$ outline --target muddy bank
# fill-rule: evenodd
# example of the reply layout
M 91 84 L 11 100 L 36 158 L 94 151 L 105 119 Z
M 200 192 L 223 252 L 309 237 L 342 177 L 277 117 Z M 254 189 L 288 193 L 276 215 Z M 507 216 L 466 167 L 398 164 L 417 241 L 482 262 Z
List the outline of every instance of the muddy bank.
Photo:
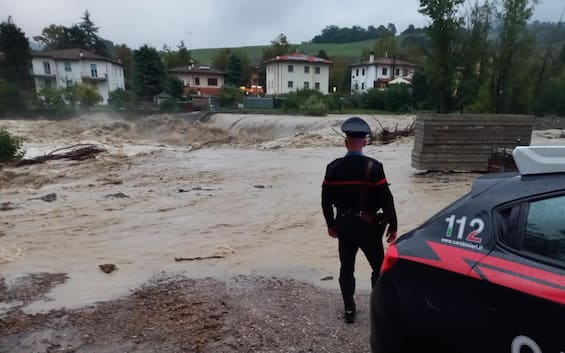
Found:
M 73 352 L 79 353 L 158 352 L 369 352 L 369 340 L 368 293 L 358 294 L 359 313 L 357 323 L 352 325 L 345 324 L 341 318 L 341 298 L 337 292 L 318 289 L 314 286 L 292 280 L 275 278 L 238 276 L 226 281 L 219 281 L 209 278 L 197 280 L 180 277 L 163 277 L 148 284 L 121 299 L 72 310 L 61 309 L 41 314 L 29 315 L 15 309 L 0 317 L 0 352 L 22 353 Z M 6 288 L 0 287 L 0 295 L 13 296 Z

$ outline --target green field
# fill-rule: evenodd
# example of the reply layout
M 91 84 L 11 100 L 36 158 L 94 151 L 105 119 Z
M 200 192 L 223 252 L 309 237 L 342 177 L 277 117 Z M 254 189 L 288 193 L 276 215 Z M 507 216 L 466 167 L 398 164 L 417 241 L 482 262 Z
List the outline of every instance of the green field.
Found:
M 376 40 L 362 41 L 338 44 L 330 43 L 308 43 L 295 45 L 300 52 L 310 55 L 316 55 L 322 48 L 331 58 L 339 57 L 346 61 L 352 63 L 361 60 L 363 50 L 373 48 L 375 44 Z M 210 48 L 206 49 L 194 49 L 190 51 L 195 60 L 204 65 L 209 65 L 215 53 L 223 48 Z M 269 46 L 248 46 L 246 47 L 234 47 L 229 49 L 236 51 L 240 51 L 245 52 L 252 62 L 257 63 L 261 61 L 263 49 Z

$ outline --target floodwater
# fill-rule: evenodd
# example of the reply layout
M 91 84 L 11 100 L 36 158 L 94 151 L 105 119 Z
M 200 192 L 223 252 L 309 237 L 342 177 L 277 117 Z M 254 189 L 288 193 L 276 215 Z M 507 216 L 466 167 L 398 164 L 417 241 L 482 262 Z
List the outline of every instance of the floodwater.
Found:
M 286 276 L 331 288 L 338 288 L 339 261 L 337 254 L 337 241 L 327 236 L 320 204 L 321 184 L 326 164 L 344 154 L 341 137 L 334 133 L 345 116 L 332 116 L 322 118 L 218 114 L 205 124 L 191 123 L 164 115 L 133 123 L 99 115 L 61 122 L 35 121 L 0 121 L 0 125 L 25 138 L 29 157 L 83 141 L 103 143 L 110 152 L 88 161 L 54 161 L 39 165 L 0 170 L 0 204 L 9 202 L 13 209 L 0 211 L 0 274 L 10 280 L 31 272 L 69 273 L 69 280 L 48 293 L 49 300 L 36 301 L 25 308 L 29 313 L 63 307 L 72 308 L 122 296 L 162 272 L 182 272 L 189 276 L 224 278 L 242 274 Z M 467 191 L 476 175 L 470 174 L 422 175 L 409 166 L 413 139 L 405 138 L 388 145 L 371 145 L 366 148 L 365 153 L 383 162 L 397 208 L 400 234 L 412 229 Z M 359 288 L 369 289 L 370 269 L 363 256 L 358 256 L 356 273 Z M 412 122 L 412 116 L 378 117 L 385 126 L 406 126 Z M 222 255 L 226 258 L 187 262 L 175 262 L 174 257 L 193 257 Z M 98 266 L 107 263 L 115 264 L 119 269 L 111 274 L 102 273 Z M 57 201 L 45 202 L 36 198 L 51 193 L 57 193 Z M 333 281 L 319 281 L 325 276 L 333 276 Z M 370 117 L 365 117 L 374 127 L 379 125 Z

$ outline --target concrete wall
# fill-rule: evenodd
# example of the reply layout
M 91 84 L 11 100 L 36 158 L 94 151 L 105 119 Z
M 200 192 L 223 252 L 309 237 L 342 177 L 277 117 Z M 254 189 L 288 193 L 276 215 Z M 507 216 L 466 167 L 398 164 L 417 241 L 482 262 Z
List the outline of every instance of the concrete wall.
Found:
M 273 109 L 274 107 L 274 101 L 272 97 L 244 97 L 243 100 L 244 108 L 263 109 Z
M 494 151 L 500 148 L 513 148 L 519 145 L 530 145 L 534 118 L 530 116 L 516 115 L 470 115 L 430 115 L 417 117 L 415 128 L 415 141 L 412 153 L 412 166 L 418 170 L 441 171 L 486 171 L 488 167 L 488 161 Z

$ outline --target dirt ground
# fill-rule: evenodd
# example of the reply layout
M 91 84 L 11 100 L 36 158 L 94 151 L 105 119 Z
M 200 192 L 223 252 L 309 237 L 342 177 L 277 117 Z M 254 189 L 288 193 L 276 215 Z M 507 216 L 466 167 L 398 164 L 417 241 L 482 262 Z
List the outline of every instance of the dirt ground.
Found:
M 344 154 L 343 139 L 334 131 L 347 116 L 309 117 L 215 114 L 205 123 L 164 115 L 129 121 L 100 114 L 64 121 L 0 120 L 0 126 L 24 138 L 27 157 L 42 155 L 54 149 L 82 142 L 105 144 L 109 152 L 87 161 L 54 161 L 39 165 L 0 169 L 0 352 L 368 352 L 369 319 L 368 315 L 369 267 L 360 255 L 357 262 L 359 320 L 352 326 L 341 321 L 341 304 L 337 281 L 339 264 L 336 242 L 327 236 L 320 208 L 320 187 L 326 163 Z M 365 153 L 382 161 L 395 198 L 401 233 L 410 230 L 469 190 L 475 174 L 422 173 L 409 167 L 413 138 L 404 138 L 387 145 L 368 145 Z M 561 130 L 535 131 L 533 141 L 538 144 L 563 144 Z M 377 119 L 386 126 L 407 126 L 414 120 L 413 116 L 384 116 Z M 210 260 L 175 262 L 175 257 L 218 256 Z M 117 270 L 108 274 L 100 270 L 100 264 L 114 264 Z M 375 128 L 379 125 L 373 117 L 365 117 Z M 40 199 L 47 194 L 57 195 L 53 198 Z

